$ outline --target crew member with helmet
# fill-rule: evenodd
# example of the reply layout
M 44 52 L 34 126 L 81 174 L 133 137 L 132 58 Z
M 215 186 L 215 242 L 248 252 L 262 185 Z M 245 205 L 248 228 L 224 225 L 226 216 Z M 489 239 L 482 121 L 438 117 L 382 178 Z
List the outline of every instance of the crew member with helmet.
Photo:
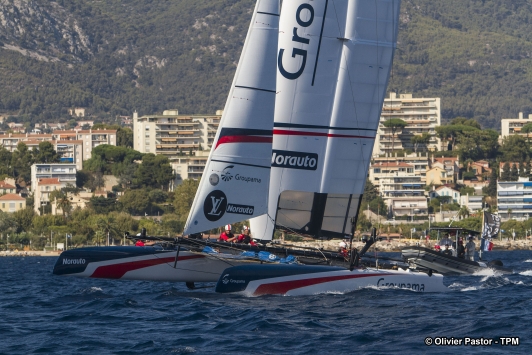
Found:
M 219 237 L 219 241 L 222 242 L 233 242 L 237 239 L 232 232 L 231 233 L 232 228 L 230 224 L 224 226 L 224 232 L 221 233 Z
M 256 244 L 253 240 L 250 234 L 250 230 L 248 226 L 244 226 L 243 229 L 242 234 L 240 234 L 237 240 L 237 243 L 249 244 L 250 245 L 255 246 Z
M 339 253 L 345 258 L 347 258 L 349 254 L 347 247 L 347 243 L 344 241 L 343 241 L 339 243 Z

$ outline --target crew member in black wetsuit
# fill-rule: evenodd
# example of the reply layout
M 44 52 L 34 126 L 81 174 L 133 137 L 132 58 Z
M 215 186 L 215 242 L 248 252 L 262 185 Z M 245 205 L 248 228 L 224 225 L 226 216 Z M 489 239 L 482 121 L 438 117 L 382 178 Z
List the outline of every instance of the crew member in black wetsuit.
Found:
M 464 247 L 462 238 L 461 237 L 458 243 L 457 250 L 457 254 L 458 258 L 464 259 L 465 257 L 465 249 Z

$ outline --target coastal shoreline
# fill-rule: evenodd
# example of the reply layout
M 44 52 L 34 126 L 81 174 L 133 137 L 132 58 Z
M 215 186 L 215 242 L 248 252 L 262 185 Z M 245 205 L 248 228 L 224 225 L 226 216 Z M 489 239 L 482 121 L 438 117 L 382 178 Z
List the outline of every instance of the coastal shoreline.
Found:
M 428 243 L 424 241 L 405 239 L 385 241 L 379 241 L 369 249 L 372 251 L 374 250 L 382 252 L 401 252 L 401 249 L 408 246 L 420 246 L 429 248 L 433 248 L 437 241 L 432 239 Z M 532 240 L 518 240 L 512 241 L 502 240 L 492 240 L 493 244 L 493 251 L 532 250 Z M 286 244 L 292 245 L 298 247 L 302 247 L 329 250 L 337 250 L 339 247 L 339 243 L 343 240 L 337 239 L 325 241 L 312 241 L 294 242 L 286 241 Z M 20 251 L 17 250 L 13 251 L 0 251 L 0 257 L 16 256 L 21 257 L 31 256 L 52 257 L 58 257 L 62 251 Z M 364 242 L 353 242 L 353 247 L 359 250 L 363 248 Z M 477 239 L 476 244 L 476 251 L 478 252 L 480 243 Z

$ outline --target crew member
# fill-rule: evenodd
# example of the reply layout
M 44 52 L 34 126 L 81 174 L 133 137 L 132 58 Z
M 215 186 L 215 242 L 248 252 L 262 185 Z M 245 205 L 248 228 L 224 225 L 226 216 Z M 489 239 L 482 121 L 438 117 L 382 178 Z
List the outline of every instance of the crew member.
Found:
M 449 245 L 446 245 L 445 247 L 445 251 L 444 249 L 443 254 L 448 256 L 452 256 L 452 252 L 449 248 Z
M 339 243 L 339 253 L 345 258 L 347 258 L 349 254 L 349 252 L 347 248 L 347 244 L 343 241 Z
M 464 259 L 465 257 L 465 249 L 464 247 L 462 238 L 461 237 L 458 243 L 457 250 L 457 254 L 458 258 Z
M 135 246 L 137 246 L 141 247 L 145 246 L 144 242 L 140 239 L 138 239 L 135 244 Z
M 242 233 L 238 236 L 238 238 L 236 242 L 239 243 L 250 244 L 252 241 L 252 239 L 250 235 L 250 230 L 248 226 L 244 226 L 243 229 Z
M 233 242 L 237 239 L 231 231 L 232 228 L 230 224 L 224 226 L 224 232 L 221 233 L 219 237 L 219 241 L 222 242 Z
M 474 257 L 475 249 L 476 246 L 473 240 L 473 237 L 469 237 L 469 240 L 465 247 L 465 253 L 466 259 L 468 259 L 472 261 L 474 261 Z

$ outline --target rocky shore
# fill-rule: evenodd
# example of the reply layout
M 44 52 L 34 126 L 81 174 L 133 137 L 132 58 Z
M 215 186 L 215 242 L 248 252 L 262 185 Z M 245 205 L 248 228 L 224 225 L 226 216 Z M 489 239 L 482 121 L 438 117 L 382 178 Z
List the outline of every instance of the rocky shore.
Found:
M 0 251 L 0 257 L 15 256 L 51 256 L 56 257 L 60 254 L 60 250 L 59 252 L 55 251 L 21 251 L 15 250 L 13 251 Z

